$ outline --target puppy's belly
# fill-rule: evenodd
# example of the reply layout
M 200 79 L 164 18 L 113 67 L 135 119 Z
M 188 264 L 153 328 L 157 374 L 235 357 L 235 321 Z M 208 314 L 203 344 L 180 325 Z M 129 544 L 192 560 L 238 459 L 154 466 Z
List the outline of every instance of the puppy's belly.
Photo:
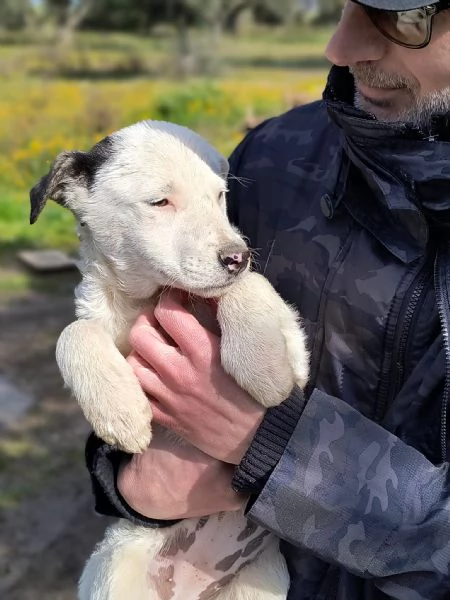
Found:
M 276 539 L 270 533 L 248 521 L 240 512 L 224 513 L 200 520 L 189 520 L 178 530 L 177 535 L 168 539 L 163 549 L 150 563 L 147 572 L 148 587 L 154 590 L 160 600 L 185 600 L 189 598 L 201 600 L 213 600 L 219 591 L 225 588 L 239 571 L 259 556 L 270 544 L 277 543 Z

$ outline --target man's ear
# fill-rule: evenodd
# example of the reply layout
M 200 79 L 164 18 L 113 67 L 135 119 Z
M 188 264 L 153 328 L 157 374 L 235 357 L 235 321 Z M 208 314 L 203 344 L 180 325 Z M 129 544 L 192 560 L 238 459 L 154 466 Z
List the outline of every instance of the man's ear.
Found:
M 88 167 L 88 153 L 75 151 L 77 152 L 63 152 L 57 156 L 48 174 L 43 177 L 30 191 L 30 201 L 31 205 L 30 218 L 30 224 L 34 224 L 49 198 L 61 205 L 70 207 L 68 201 L 75 190 L 75 186 L 87 186 L 89 170 Z

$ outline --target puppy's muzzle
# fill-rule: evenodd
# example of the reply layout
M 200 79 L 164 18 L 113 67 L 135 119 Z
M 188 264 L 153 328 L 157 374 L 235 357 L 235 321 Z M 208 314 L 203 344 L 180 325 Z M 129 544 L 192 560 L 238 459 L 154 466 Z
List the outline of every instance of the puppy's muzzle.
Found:
M 219 260 L 223 267 L 227 269 L 228 273 L 236 275 L 242 271 L 248 266 L 250 259 L 250 252 L 246 246 L 238 245 L 233 245 L 225 248 L 219 252 Z

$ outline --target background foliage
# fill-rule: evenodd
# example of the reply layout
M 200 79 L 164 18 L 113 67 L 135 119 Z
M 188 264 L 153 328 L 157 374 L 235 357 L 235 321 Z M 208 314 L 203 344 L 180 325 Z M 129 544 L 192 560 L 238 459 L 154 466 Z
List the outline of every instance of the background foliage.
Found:
M 71 250 L 77 245 L 72 216 L 51 202 L 35 227 L 28 226 L 28 190 L 48 169 L 53 159 L 62 149 L 86 149 L 112 131 L 142 119 L 171 120 L 191 127 L 206 137 L 227 156 L 242 138 L 247 128 L 262 119 L 320 96 L 328 68 L 322 51 L 331 31 L 330 25 L 316 23 L 335 17 L 340 2 L 324 1 L 258 0 L 3 0 L 0 4 L 0 227 L 0 257 L 19 247 L 60 247 Z
M 106 523 L 93 515 L 89 484 L 82 457 L 87 428 L 79 408 L 63 389 L 54 358 L 56 339 L 65 325 L 73 319 L 73 288 L 78 280 L 77 272 L 33 273 L 19 261 L 16 251 L 27 248 L 60 248 L 76 253 L 75 221 L 69 212 L 50 201 L 36 224 L 30 227 L 28 191 L 46 172 L 60 150 L 87 149 L 112 131 L 142 119 L 169 119 L 196 129 L 227 155 L 257 121 L 320 97 L 329 67 L 322 54 L 339 10 L 339 1 L 319 0 L 0 0 L 0 418 L 11 403 L 8 392 L 1 387 L 4 378 L 32 398 L 32 405 L 11 426 L 3 430 L 0 419 L 0 523 L 3 535 L 0 547 L 0 597 L 15 600 L 55 599 L 75 600 L 77 580 L 86 559 Z

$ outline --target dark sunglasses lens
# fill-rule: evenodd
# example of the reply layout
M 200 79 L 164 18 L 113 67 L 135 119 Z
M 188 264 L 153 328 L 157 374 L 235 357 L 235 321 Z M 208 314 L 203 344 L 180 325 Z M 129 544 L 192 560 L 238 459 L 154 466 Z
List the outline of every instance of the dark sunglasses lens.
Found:
M 428 36 L 430 18 L 426 10 L 422 8 L 404 11 L 392 11 L 366 8 L 370 18 L 379 31 L 392 40 L 406 46 L 416 47 L 426 43 Z

